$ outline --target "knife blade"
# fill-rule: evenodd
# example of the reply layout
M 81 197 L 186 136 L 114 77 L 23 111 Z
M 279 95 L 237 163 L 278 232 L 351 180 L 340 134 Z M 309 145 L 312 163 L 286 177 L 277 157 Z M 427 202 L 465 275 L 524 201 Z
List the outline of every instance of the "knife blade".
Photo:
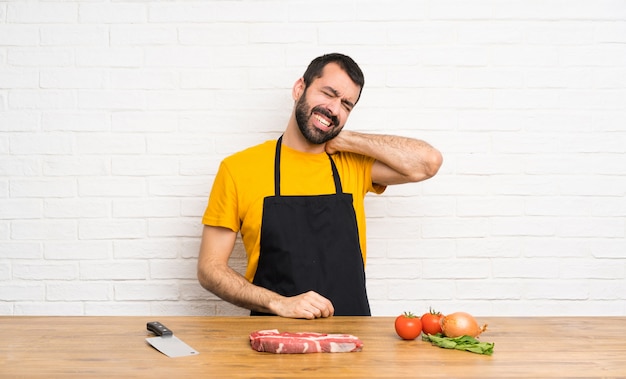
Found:
M 146 338 L 147 342 L 156 349 L 169 357 L 180 357 L 200 354 L 194 349 L 175 336 L 172 330 L 157 321 L 147 323 L 147 330 L 155 334 L 158 337 Z

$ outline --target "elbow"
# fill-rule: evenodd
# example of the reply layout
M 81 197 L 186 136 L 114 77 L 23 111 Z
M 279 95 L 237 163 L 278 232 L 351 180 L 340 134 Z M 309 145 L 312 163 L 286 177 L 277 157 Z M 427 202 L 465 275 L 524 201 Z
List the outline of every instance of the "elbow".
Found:
M 410 178 L 412 182 L 417 182 L 425 180 L 430 178 L 436 175 L 440 168 L 443 163 L 443 156 L 438 150 L 434 149 L 426 156 L 422 156 L 420 161 L 419 168 L 415 170 L 414 175 Z
M 203 288 L 211 292 L 215 291 L 214 290 L 215 284 L 211 274 L 212 270 L 213 270 L 209 263 L 205 262 L 201 265 L 199 264 L 197 268 L 197 277 L 198 281 Z

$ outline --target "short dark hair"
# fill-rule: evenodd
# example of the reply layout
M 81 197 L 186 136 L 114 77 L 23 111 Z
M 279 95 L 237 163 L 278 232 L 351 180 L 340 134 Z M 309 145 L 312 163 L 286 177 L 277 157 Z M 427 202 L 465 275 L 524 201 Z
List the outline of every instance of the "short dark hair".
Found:
M 325 66 L 330 63 L 336 63 L 345 71 L 353 82 L 360 87 L 359 94 L 355 103 L 358 102 L 364 85 L 364 76 L 362 71 L 356 62 L 348 56 L 340 53 L 329 53 L 315 58 L 308 66 L 303 76 L 303 77 L 306 88 L 312 83 L 314 79 L 321 77 Z

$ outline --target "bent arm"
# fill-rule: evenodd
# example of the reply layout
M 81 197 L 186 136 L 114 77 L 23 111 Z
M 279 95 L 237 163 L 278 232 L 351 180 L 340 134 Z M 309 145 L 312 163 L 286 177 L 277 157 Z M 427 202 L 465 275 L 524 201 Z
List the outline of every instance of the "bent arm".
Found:
M 198 261 L 198 280 L 203 287 L 222 299 L 240 307 L 256 311 L 275 314 L 283 317 L 302 318 L 311 318 L 332 316 L 334 309 L 328 300 L 313 291 L 293 297 L 285 297 L 264 288 L 252 284 L 243 276 L 228 265 L 228 261 L 233 249 L 237 234 L 231 230 L 226 228 L 205 225 L 203 230 L 200 251 Z
M 369 134 L 343 130 L 338 136 L 326 143 L 326 151 L 331 154 L 340 151 L 352 152 L 371 157 L 376 160 L 372 168 L 372 181 L 377 184 L 384 185 L 389 185 L 423 181 L 435 175 L 438 171 L 443 161 L 441 153 L 425 141 L 406 137 L 376 134 Z

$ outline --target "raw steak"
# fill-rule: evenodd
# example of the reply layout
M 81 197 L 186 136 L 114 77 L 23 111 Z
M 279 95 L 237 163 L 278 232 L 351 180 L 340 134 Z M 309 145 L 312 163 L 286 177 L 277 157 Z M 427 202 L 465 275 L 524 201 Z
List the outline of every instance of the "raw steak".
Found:
M 250 342 L 252 349 L 262 352 L 289 354 L 318 353 L 357 352 L 362 350 L 363 343 L 359 338 L 352 335 L 344 334 L 325 334 L 310 332 L 293 333 L 287 332 L 280 333 L 277 329 L 256 331 L 250 334 Z

